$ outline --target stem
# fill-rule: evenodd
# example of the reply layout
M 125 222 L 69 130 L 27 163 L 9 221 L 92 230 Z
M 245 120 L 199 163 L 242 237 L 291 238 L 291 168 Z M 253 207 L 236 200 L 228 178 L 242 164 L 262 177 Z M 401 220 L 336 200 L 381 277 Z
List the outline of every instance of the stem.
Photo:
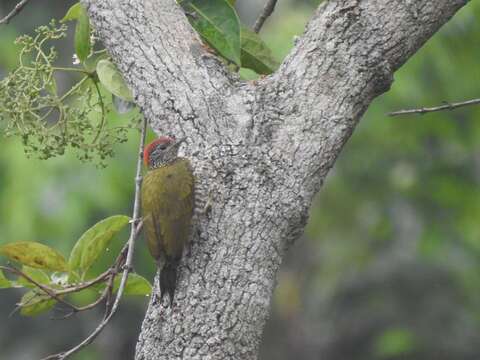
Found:
M 63 95 L 62 96 L 59 100 L 60 101 L 62 101 L 69 96 L 76 90 L 77 90 L 79 86 L 88 79 L 91 77 L 89 76 L 85 76 L 68 91 Z
M 105 111 L 105 106 L 103 100 L 102 93 L 101 95 L 100 89 L 96 80 L 92 77 L 92 80 L 96 89 L 98 96 L 101 109 L 101 121 L 96 135 L 92 142 L 92 145 L 96 143 L 96 142 L 100 136 L 103 130 L 105 122 L 105 116 L 106 118 Z
M 88 75 L 84 77 L 78 82 L 57 100 L 60 102 L 61 102 L 64 100 L 80 87 L 86 80 L 90 78 Z M 46 108 L 53 107 L 55 106 L 47 105 L 41 105 L 43 106 L 39 106 L 29 109 L 32 111 L 37 111 Z
M 86 74 L 90 74 L 91 73 L 86 70 L 78 68 L 74 68 L 60 67 L 53 67 L 51 68 L 55 71 L 75 72 Z

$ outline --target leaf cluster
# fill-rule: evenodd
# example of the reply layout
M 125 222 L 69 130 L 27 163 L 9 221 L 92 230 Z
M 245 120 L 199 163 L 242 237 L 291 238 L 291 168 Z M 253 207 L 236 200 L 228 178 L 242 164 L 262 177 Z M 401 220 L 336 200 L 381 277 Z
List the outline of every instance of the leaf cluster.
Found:
M 115 215 L 99 222 L 85 232 L 77 241 L 70 254 L 68 262 L 57 250 L 40 243 L 24 241 L 8 243 L 0 247 L 0 254 L 12 261 L 22 264 L 21 270 L 13 267 L 0 266 L 0 288 L 24 288 L 28 290 L 17 305 L 22 315 L 29 316 L 37 315 L 51 309 L 59 302 L 70 308 L 70 314 L 92 308 L 97 305 L 103 300 L 107 300 L 118 288 L 125 255 L 122 251 L 113 265 L 102 273 L 98 274 L 91 271 L 92 266 L 100 256 L 106 252 L 111 242 L 130 221 L 129 216 Z M 141 295 L 148 296 L 151 292 L 151 285 L 147 280 L 138 274 L 132 273 L 129 277 L 124 291 L 125 295 Z M 86 288 L 98 295 L 96 300 L 90 304 L 79 306 L 66 301 L 66 297 L 86 290 Z M 2 271 L 6 271 L 17 276 L 13 279 L 8 279 Z
M 235 1 L 221 0 L 185 0 L 179 2 L 185 11 L 191 24 L 199 34 L 203 40 L 207 43 L 221 56 L 238 67 L 241 67 L 250 69 L 261 75 L 269 74 L 275 71 L 279 64 L 274 57 L 270 49 L 261 38 L 260 36 L 241 23 L 233 5 Z

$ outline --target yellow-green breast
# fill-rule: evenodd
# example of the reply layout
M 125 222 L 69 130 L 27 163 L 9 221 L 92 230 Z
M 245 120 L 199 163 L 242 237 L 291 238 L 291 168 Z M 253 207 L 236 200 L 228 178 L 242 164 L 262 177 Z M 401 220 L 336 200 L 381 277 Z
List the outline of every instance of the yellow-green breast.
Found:
M 189 161 L 184 158 L 179 158 L 170 164 L 148 171 L 143 180 L 141 199 L 144 228 L 150 252 L 153 257 L 158 260 L 162 256 L 177 260 L 181 258 L 184 246 L 189 238 L 194 205 L 194 179 Z

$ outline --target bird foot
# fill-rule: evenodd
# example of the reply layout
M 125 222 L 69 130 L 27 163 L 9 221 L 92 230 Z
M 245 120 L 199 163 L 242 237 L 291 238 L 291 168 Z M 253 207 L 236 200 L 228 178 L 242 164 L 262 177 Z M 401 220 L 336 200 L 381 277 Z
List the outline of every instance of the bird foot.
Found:
M 208 195 L 207 200 L 201 212 L 201 214 L 208 216 L 210 213 L 212 209 L 213 201 L 213 191 L 214 190 L 210 189 Z

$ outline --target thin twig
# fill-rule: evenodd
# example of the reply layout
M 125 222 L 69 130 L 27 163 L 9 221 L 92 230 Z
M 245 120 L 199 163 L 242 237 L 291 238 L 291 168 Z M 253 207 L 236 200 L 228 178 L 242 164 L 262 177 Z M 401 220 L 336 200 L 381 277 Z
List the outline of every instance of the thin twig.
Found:
M 38 282 L 22 271 L 16 268 L 3 266 L 0 266 L 0 269 L 22 277 L 42 291 L 51 298 L 67 306 L 71 311 L 60 319 L 65 319 L 76 313 L 89 310 L 100 304 L 108 295 L 110 293 L 113 286 L 113 279 L 120 269 L 116 268 L 112 268 L 103 273 L 96 278 L 88 282 L 75 286 L 64 289 L 55 289 Z M 90 287 L 100 282 L 104 281 L 108 277 L 109 279 L 106 288 L 100 297 L 92 303 L 79 307 L 63 299 L 62 296 L 70 293 L 77 292 Z M 24 304 L 20 304 L 13 310 L 12 314 L 22 307 L 28 305 L 28 303 Z
M 88 288 L 98 283 L 104 282 L 106 278 L 111 274 L 112 270 L 108 268 L 108 270 L 101 274 L 95 278 L 89 281 L 85 282 L 69 287 L 62 289 L 56 290 L 57 295 L 63 295 L 80 291 L 81 290 Z
M 258 33 L 264 24 L 264 23 L 268 17 L 272 14 L 275 8 L 277 1 L 278 0 L 268 0 L 263 9 L 262 12 L 257 19 L 253 27 L 253 32 Z
M 443 105 L 434 107 L 427 107 L 415 109 L 410 109 L 397 111 L 388 113 L 387 115 L 392 116 L 404 115 L 415 114 L 423 114 L 431 112 L 436 112 L 446 110 L 451 110 L 462 107 L 480 104 L 480 98 L 474 99 L 462 102 L 452 103 L 447 103 Z
M 59 319 L 61 320 L 66 319 L 79 312 L 90 310 L 94 308 L 100 304 L 104 300 L 108 301 L 108 297 L 110 296 L 111 290 L 113 286 L 113 280 L 118 272 L 118 268 L 111 268 L 106 272 L 108 279 L 106 287 L 100 296 L 93 302 L 84 306 L 79 307 L 75 306 L 71 311 Z
M 107 284 L 107 295 L 106 299 L 104 319 L 108 316 L 111 310 L 112 306 L 112 297 L 115 277 L 111 277 Z M 127 257 L 129 249 L 129 242 L 127 242 L 122 249 L 116 261 L 116 268 L 117 272 L 119 271 L 121 266 L 125 263 L 125 258 Z M 136 239 L 142 229 L 143 225 L 143 219 L 140 219 L 136 226 L 135 232 L 132 236 Z M 143 153 L 141 155 L 143 158 Z M 141 178 L 140 181 L 141 183 Z M 133 219 L 132 222 L 133 224 Z
M 113 276 L 111 277 L 110 277 L 108 281 L 107 286 L 104 293 L 106 299 L 105 304 L 105 308 L 104 319 L 107 317 L 110 311 L 111 307 L 113 290 L 114 282 L 115 277 Z
M 147 122 L 144 117 L 141 132 L 135 180 L 135 193 L 131 229 L 130 236 L 128 242 L 128 249 L 123 267 L 123 272 L 122 276 L 115 300 L 111 309 L 107 316 L 102 320 L 91 334 L 76 346 L 64 352 L 46 357 L 42 360 L 53 359 L 63 360 L 67 358 L 91 343 L 101 332 L 108 323 L 117 310 L 124 291 L 127 279 L 132 267 L 135 241 L 139 233 L 142 224 L 140 220 L 140 193 L 142 178 L 141 174 L 143 153 L 144 148 Z M 123 252 L 118 256 L 122 256 Z
M 100 297 L 99 297 L 93 302 L 84 306 L 78 307 L 75 306 L 72 310 L 65 315 L 59 318 L 54 318 L 54 320 L 64 320 L 79 312 L 90 310 L 97 306 L 106 298 L 107 294 L 107 288 L 106 288 Z
M 17 4 L 12 11 L 5 16 L 5 17 L 0 20 L 0 25 L 9 23 L 11 19 L 20 13 L 20 12 L 29 1 L 30 0 L 23 0 L 18 3 Z
M 55 290 L 36 281 L 28 275 L 18 269 L 12 267 L 0 266 L 0 270 L 3 270 L 22 277 L 45 293 L 45 294 L 61 303 L 62 303 L 72 309 L 72 311 L 77 311 L 77 307 L 74 305 L 64 300 L 57 294 Z M 19 304 L 18 307 L 21 307 L 26 304 Z

